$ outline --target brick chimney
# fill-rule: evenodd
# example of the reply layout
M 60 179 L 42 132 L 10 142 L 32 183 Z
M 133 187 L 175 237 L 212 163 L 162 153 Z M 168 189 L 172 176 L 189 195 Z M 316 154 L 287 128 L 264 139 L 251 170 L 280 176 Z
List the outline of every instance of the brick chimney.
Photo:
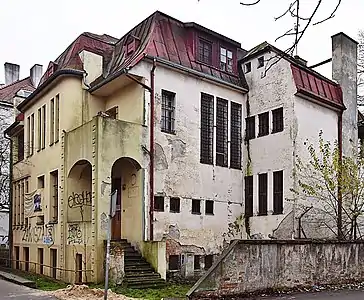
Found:
M 357 118 L 358 114 L 357 101 L 357 47 L 358 43 L 353 39 L 341 32 L 332 36 L 332 78 L 341 85 L 343 96 L 343 101 L 346 109 L 343 113 L 342 130 L 344 138 L 343 141 L 343 154 L 348 156 L 352 154 L 353 146 L 358 146 L 358 135 Z
M 20 67 L 19 65 L 6 62 L 4 65 L 5 77 L 5 85 L 8 85 L 14 82 L 19 80 L 20 71 Z
M 42 76 L 43 70 L 43 66 L 39 64 L 35 64 L 30 70 L 30 76 L 32 83 L 35 88 L 38 87 L 40 81 Z

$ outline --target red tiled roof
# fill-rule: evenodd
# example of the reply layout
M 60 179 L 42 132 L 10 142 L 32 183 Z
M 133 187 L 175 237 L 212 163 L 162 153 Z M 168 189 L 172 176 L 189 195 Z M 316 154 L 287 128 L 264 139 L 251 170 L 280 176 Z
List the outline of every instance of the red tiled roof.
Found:
M 294 81 L 298 92 L 300 92 L 313 97 L 318 100 L 326 104 L 330 104 L 339 107 L 344 108 L 342 93 L 340 85 L 333 82 L 328 79 L 324 79 L 324 77 L 319 75 L 315 72 L 311 72 L 305 68 L 301 67 L 297 65 L 291 64 L 291 68 Z
M 1 88 L 0 89 L 0 101 L 12 103 L 11 101 L 18 91 L 23 89 L 28 91 L 33 92 L 35 89 L 30 78 L 31 77 L 28 77 L 21 80 L 19 80 Z

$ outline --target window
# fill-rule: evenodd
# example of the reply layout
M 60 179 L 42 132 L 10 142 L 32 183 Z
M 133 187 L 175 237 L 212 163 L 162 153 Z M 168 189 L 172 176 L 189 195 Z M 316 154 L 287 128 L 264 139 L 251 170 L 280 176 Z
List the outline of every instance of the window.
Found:
M 35 127 L 34 114 L 33 114 L 29 117 L 31 117 L 31 130 L 30 147 L 30 155 L 33 155 L 34 151 L 34 147 L 35 133 Z
M 258 179 L 259 184 L 258 189 L 259 189 L 258 194 L 259 192 L 259 210 L 258 214 L 262 216 L 263 215 L 267 215 L 267 173 L 263 173 L 265 174 L 259 174 Z
M 82 269 L 83 262 L 82 261 L 82 254 L 78 253 L 77 252 L 75 259 L 76 275 L 75 282 L 79 284 L 83 282 L 82 277 L 83 277 L 82 274 L 83 274 Z
M 253 216 L 253 176 L 246 176 L 244 182 L 245 180 L 245 215 L 246 217 L 250 217 Z
M 19 246 L 15 246 L 14 248 L 15 252 L 15 269 L 20 269 L 20 248 Z
M 206 200 L 205 205 L 205 214 L 208 215 L 213 215 L 214 213 L 214 201 L 210 200 Z
M 194 270 L 199 270 L 201 269 L 200 262 L 200 255 L 194 255 Z
M 154 211 L 164 211 L 164 196 L 154 196 Z
M 175 115 L 174 117 L 175 111 L 175 93 L 163 90 L 162 91 L 162 108 L 161 125 L 161 129 L 163 132 L 170 133 L 174 133 L 175 127 Z
M 37 145 L 38 143 L 37 147 L 39 152 L 41 150 L 42 142 L 41 144 L 42 136 L 42 112 L 40 107 L 38 110 L 38 134 L 37 139 L 38 137 Z
M 43 188 L 44 188 L 45 184 L 45 180 L 44 175 L 40 176 L 38 178 L 38 189 Z
M 43 269 L 44 271 L 44 249 L 42 248 L 38 248 L 38 256 L 39 272 L 41 274 L 45 273 L 44 272 Z
M 46 138 L 46 105 L 43 105 L 42 110 L 42 123 L 43 121 L 42 126 L 42 144 L 41 148 L 43 149 L 45 148 Z
M 264 56 L 260 57 L 258 59 L 258 68 L 260 68 L 264 66 Z
M 216 107 L 217 105 L 216 118 L 216 165 L 226 167 L 228 166 L 228 101 L 217 97 L 217 102 Z
M 27 142 L 28 146 L 27 151 L 27 156 L 28 156 L 32 155 L 30 154 L 31 150 L 30 148 L 31 142 L 30 143 L 31 135 L 31 118 L 29 115 L 27 118 Z
M 213 164 L 213 147 L 214 113 L 214 100 L 213 96 L 201 92 L 201 112 L 200 145 L 200 162 L 207 164 Z
M 199 39 L 199 49 L 198 60 L 203 63 L 210 65 L 212 64 L 212 43 L 209 42 L 203 39 Z
M 56 95 L 55 100 L 55 123 L 54 136 L 55 142 L 56 144 L 59 140 L 59 95 Z
M 24 131 L 22 131 L 16 136 L 17 142 L 17 161 L 22 161 L 24 158 Z
M 283 171 L 275 171 L 277 172 L 273 172 L 273 214 L 282 214 L 283 212 Z
M 231 112 L 230 135 L 230 168 L 241 169 L 241 144 L 242 116 L 242 106 L 237 103 L 231 102 Z
M 246 140 L 254 139 L 256 134 L 255 133 L 255 116 L 251 116 L 246 118 Z
M 272 111 L 273 121 L 273 126 L 272 133 L 280 132 L 283 131 L 284 126 L 283 113 L 283 108 L 279 108 Z
M 220 47 L 220 69 L 228 72 L 232 72 L 233 70 L 233 58 L 232 51 L 229 50 L 223 47 Z
M 108 116 L 109 118 L 116 119 L 118 118 L 118 106 L 114 106 L 116 107 L 113 107 L 105 111 L 105 112 Z
M 213 255 L 206 255 L 205 258 L 205 270 L 207 270 L 212 266 L 213 262 Z
M 251 62 L 249 62 L 245 64 L 245 73 L 250 73 L 251 71 Z
M 29 271 L 29 262 L 30 258 L 29 251 L 29 247 L 23 247 L 23 252 L 24 256 L 25 266 L 24 270 L 27 271 Z
M 169 271 L 172 271 L 179 270 L 179 255 L 170 255 L 169 258 Z
M 201 201 L 199 200 L 193 199 L 192 202 L 192 214 L 201 214 Z
M 50 140 L 49 142 L 51 146 L 54 142 L 54 138 L 55 120 L 55 108 L 54 97 L 50 102 L 50 120 Z
M 50 253 L 51 271 L 51 276 L 54 278 L 58 277 L 57 276 L 57 249 L 50 249 Z
M 21 225 L 24 225 L 24 220 L 25 220 L 24 216 L 25 216 L 24 212 L 24 208 L 25 192 L 25 180 L 21 180 L 20 189 L 21 190 L 20 195 L 21 212 Z
M 51 187 L 50 186 L 51 192 L 51 217 L 51 221 L 56 222 L 58 221 L 58 172 L 57 170 L 50 173 Z
M 264 112 L 266 113 L 259 114 L 259 131 L 258 136 L 264 136 L 269 134 L 269 112 Z
M 171 197 L 170 200 L 170 212 L 177 213 L 181 212 L 180 211 L 180 198 L 176 197 Z

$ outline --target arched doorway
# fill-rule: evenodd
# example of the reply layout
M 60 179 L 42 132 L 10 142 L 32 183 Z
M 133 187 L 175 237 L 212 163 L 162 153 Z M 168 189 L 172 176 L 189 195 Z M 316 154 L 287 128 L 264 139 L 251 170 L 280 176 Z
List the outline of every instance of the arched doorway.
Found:
M 140 164 L 132 158 L 123 157 L 116 160 L 112 166 L 111 175 L 111 192 L 117 191 L 117 198 L 116 213 L 112 221 L 112 228 L 111 233 L 112 239 L 117 240 L 122 238 L 130 238 L 133 231 L 135 235 L 139 229 L 139 220 L 141 220 L 141 201 L 138 201 L 142 195 L 140 190 L 142 186 L 141 181 L 141 176 L 139 171 L 141 168 Z
M 80 160 L 74 164 L 70 171 L 68 175 L 67 182 L 67 188 L 68 212 L 67 216 L 68 222 L 84 222 L 91 221 L 92 203 L 92 167 L 90 163 L 86 160 Z

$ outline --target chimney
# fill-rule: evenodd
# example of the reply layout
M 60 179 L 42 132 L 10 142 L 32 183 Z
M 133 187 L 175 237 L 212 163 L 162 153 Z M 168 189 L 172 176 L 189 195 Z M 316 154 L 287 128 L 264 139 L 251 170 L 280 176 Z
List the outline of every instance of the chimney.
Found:
M 307 66 L 307 60 L 305 60 L 299 56 L 297 55 L 295 55 L 294 58 L 298 63 L 302 65 Z
M 42 76 L 43 70 L 43 69 L 42 65 L 36 64 L 30 69 L 30 76 L 32 83 L 35 88 L 38 87 L 40 81 Z
M 8 62 L 4 64 L 5 76 L 5 85 L 8 85 L 14 82 L 19 80 L 20 68 L 20 66 L 15 64 L 9 63 Z
M 332 78 L 340 84 L 342 92 L 344 104 L 346 108 L 343 113 L 342 120 L 342 132 L 344 137 L 343 142 L 343 155 L 346 156 L 352 155 L 353 147 L 358 146 L 358 135 L 357 118 L 358 114 L 357 101 L 357 42 L 342 32 L 332 36 Z

